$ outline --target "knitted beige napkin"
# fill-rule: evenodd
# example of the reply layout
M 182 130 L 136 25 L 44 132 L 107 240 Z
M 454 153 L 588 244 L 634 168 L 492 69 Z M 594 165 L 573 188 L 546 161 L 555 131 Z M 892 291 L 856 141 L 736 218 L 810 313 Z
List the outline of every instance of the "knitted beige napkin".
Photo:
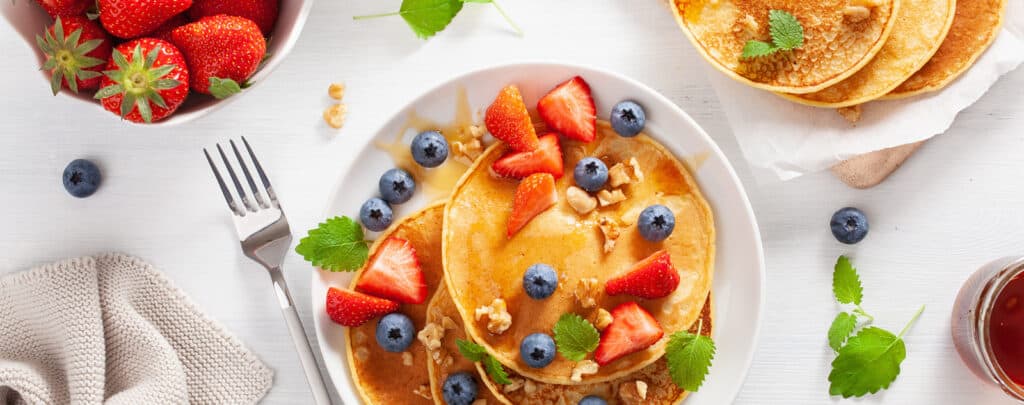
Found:
M 0 404 L 186 404 L 246 404 L 258 402 L 272 385 L 272 371 L 237 340 L 197 310 L 187 297 L 150 265 L 134 257 L 116 254 L 67 260 L 0 278 Z

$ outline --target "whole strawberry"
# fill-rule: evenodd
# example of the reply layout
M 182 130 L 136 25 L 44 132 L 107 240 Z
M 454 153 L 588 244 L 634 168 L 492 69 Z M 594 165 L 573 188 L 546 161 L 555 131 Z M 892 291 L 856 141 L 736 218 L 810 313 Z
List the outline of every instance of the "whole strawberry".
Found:
M 183 102 L 188 94 L 188 85 L 189 75 L 184 58 L 179 50 L 169 42 L 151 38 L 143 38 L 121 44 L 114 49 L 102 82 L 102 86 L 95 96 L 107 110 L 115 113 L 130 121 L 149 123 L 163 119 L 173 113 Z
M 223 14 L 242 17 L 252 20 L 260 29 L 264 36 L 270 36 L 278 16 L 279 0 L 195 0 L 193 5 L 189 12 L 190 17 L 195 20 L 205 17 Z
M 190 22 L 186 15 L 188 13 L 183 13 L 178 15 L 177 15 L 166 21 L 159 27 L 149 34 L 148 33 L 147 37 L 159 39 L 170 42 L 172 42 L 171 35 L 173 30 Z
M 42 36 L 36 35 L 36 42 L 46 56 L 42 69 L 51 72 L 51 90 L 55 96 L 63 86 L 76 93 L 81 89 L 92 90 L 99 88 L 103 68 L 111 53 L 111 40 L 98 24 L 84 17 L 57 17 L 56 22 Z
M 192 0 L 98 0 L 101 23 L 108 32 L 117 37 L 126 39 L 135 38 L 151 33 L 173 17 L 187 10 L 192 4 Z
M 255 72 L 266 53 L 266 43 L 255 23 L 245 18 L 225 15 L 219 15 L 202 19 L 175 29 L 172 33 L 172 40 L 184 54 L 190 70 L 192 90 L 204 94 L 210 94 L 217 98 L 225 98 L 240 91 L 249 77 Z
M 92 0 L 36 0 L 39 5 L 53 18 L 62 17 L 75 17 L 84 15 L 88 7 L 92 4 Z

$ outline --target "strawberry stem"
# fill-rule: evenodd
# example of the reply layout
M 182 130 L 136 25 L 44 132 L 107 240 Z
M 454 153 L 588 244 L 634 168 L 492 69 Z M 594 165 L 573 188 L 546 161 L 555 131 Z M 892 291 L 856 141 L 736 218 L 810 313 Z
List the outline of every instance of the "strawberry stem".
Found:
M 354 21 L 355 20 L 359 20 L 376 18 L 392 16 L 400 15 L 401 14 L 400 10 L 395 12 L 385 13 L 367 15 L 357 16 L 353 16 Z

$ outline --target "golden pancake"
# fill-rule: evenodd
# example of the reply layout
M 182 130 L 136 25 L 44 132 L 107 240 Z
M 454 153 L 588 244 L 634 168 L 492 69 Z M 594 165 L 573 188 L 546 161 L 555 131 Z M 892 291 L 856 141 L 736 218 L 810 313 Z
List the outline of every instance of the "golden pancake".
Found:
M 409 353 L 413 357 L 410 364 L 403 358 L 404 353 L 394 353 L 383 350 L 376 341 L 375 334 L 377 321 L 373 320 L 355 328 L 346 328 L 346 348 L 351 374 L 359 395 L 365 404 L 432 404 L 431 400 L 419 395 L 416 391 L 429 392 L 429 377 L 426 365 L 428 360 L 425 345 L 415 338 L 405 353 Z M 429 292 L 435 292 L 443 276 L 441 249 L 441 235 L 444 207 L 442 202 L 433 204 L 401 220 L 382 233 L 371 250 L 371 256 L 381 242 L 392 236 L 408 240 L 415 249 Z M 414 305 L 402 304 L 398 310 L 411 319 L 417 331 L 425 326 L 427 303 Z M 362 271 L 353 278 L 351 286 L 354 290 Z
M 920 69 L 936 52 L 949 31 L 955 14 L 956 0 L 903 0 L 897 15 L 894 29 L 882 48 L 872 61 L 856 73 L 842 81 L 817 92 L 797 95 L 781 94 L 785 98 L 804 104 L 820 107 L 838 108 L 856 105 L 882 97 L 894 89 Z
M 476 366 L 479 379 L 487 386 L 485 390 L 481 384 L 479 397 L 491 404 L 496 400 L 504 404 L 533 404 L 576 403 L 586 395 L 597 395 L 603 398 L 611 405 L 650 404 L 654 405 L 679 403 L 687 396 L 687 392 L 679 388 L 671 381 L 666 362 L 663 358 L 638 371 L 611 381 L 593 384 L 563 385 L 542 383 L 527 379 L 511 372 L 509 377 L 513 384 L 501 385 L 489 378 L 481 365 Z M 438 357 L 443 359 L 449 356 L 454 358 L 452 363 L 427 363 L 431 369 L 431 384 L 435 398 L 441 398 L 441 384 L 453 372 L 469 370 L 475 366 L 460 356 L 455 343 L 456 339 L 466 339 L 465 330 L 453 301 L 442 286 L 432 299 L 428 310 L 427 323 L 443 324 L 446 318 L 457 327 L 445 331 Z M 712 305 L 710 294 L 701 312 L 701 334 L 711 336 L 712 330 Z M 638 390 L 638 381 L 646 385 L 645 395 L 641 396 Z M 697 333 L 697 324 L 690 328 L 690 333 Z M 443 405 L 443 401 L 434 401 L 439 405 Z
M 679 24 L 701 55 L 717 69 L 734 79 L 754 87 L 777 92 L 802 94 L 818 91 L 839 82 L 852 75 L 866 65 L 880 50 L 892 31 L 902 0 L 670 0 L 672 10 Z M 749 39 L 770 42 L 768 15 L 770 10 L 781 10 L 793 14 L 805 30 L 803 47 L 758 58 L 741 58 L 743 47 Z M 849 6 L 866 8 L 868 13 L 862 16 L 845 10 Z
M 599 121 L 596 140 L 586 144 L 569 140 L 562 140 L 565 174 L 556 181 L 558 203 L 536 217 L 511 238 L 505 235 L 517 181 L 499 178 L 490 173 L 490 166 L 507 150 L 503 142 L 490 147 L 459 182 L 446 208 L 443 247 L 447 286 L 471 337 L 502 363 L 520 374 L 538 381 L 557 384 L 576 384 L 570 379 L 575 363 L 559 355 L 545 368 L 530 368 L 519 357 L 521 339 L 534 332 L 550 333 L 559 316 L 573 312 L 591 320 L 599 308 L 609 310 L 622 303 L 635 300 L 659 322 L 666 335 L 689 328 L 697 319 L 711 286 L 715 253 L 715 233 L 712 212 L 691 175 L 680 161 L 656 141 L 643 134 L 630 138 L 617 136 L 606 121 Z M 580 159 L 590 156 L 601 158 L 610 167 L 633 160 L 637 163 L 636 181 L 621 187 L 626 200 L 580 215 L 568 203 L 565 192 L 573 183 L 572 170 Z M 662 248 L 668 251 L 681 280 L 677 289 L 667 297 L 650 301 L 626 295 L 608 296 L 604 293 L 604 282 L 628 270 L 636 263 Z M 602 366 L 596 374 L 585 376 L 583 383 L 607 381 L 632 373 L 658 360 L 664 353 L 666 338 L 647 348 Z M 671 237 L 655 244 L 640 237 L 634 222 L 645 207 L 662 203 L 674 212 L 676 225 Z M 521 280 L 526 269 L 537 262 L 551 265 L 559 274 L 559 285 L 551 297 L 536 301 L 525 294 Z M 475 320 L 477 309 L 485 310 L 497 299 L 505 301 L 512 323 L 491 322 L 487 316 Z M 606 229 L 613 225 L 618 236 L 606 254 L 602 222 Z
M 938 50 L 926 64 L 912 76 L 884 98 L 899 98 L 942 89 L 966 71 L 990 45 L 1000 31 L 1007 2 L 1003 0 L 957 0 L 955 16 L 950 30 Z

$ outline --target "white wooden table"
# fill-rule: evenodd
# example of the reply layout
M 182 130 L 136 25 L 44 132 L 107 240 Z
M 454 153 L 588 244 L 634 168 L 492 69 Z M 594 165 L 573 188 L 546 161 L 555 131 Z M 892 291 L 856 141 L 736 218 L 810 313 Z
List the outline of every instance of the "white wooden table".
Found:
M 865 305 L 883 327 L 899 329 L 921 303 L 929 308 L 907 338 L 909 354 L 901 376 L 888 392 L 865 399 L 864 403 L 916 404 L 1011 403 L 977 382 L 959 362 L 948 335 L 951 303 L 964 277 L 987 260 L 1024 251 L 1024 176 L 1024 70 L 1008 75 L 976 105 L 963 113 L 948 133 L 933 140 L 883 185 L 868 191 L 849 190 L 826 172 L 767 187 L 754 184 L 706 77 L 706 69 L 663 5 L 656 0 L 622 1 L 603 0 L 505 1 L 503 5 L 525 30 L 525 38 L 514 37 L 498 14 L 488 6 L 468 5 L 445 32 L 427 42 L 416 39 L 399 18 L 354 22 L 350 16 L 396 10 L 400 1 L 319 1 L 296 48 L 274 76 L 229 106 L 190 125 L 160 131 L 126 124 L 109 114 L 65 97 L 51 97 L 29 50 L 7 25 L 0 25 L 0 90 L 0 225 L 0 271 L 15 271 L 67 257 L 115 250 L 138 255 L 158 265 L 206 311 L 254 349 L 277 373 L 266 403 L 307 403 L 311 399 L 264 270 L 242 256 L 226 212 L 200 150 L 230 137 L 247 136 L 261 156 L 297 232 L 316 225 L 341 166 L 361 143 L 409 98 L 452 75 L 475 68 L 516 60 L 553 60 L 587 64 L 624 73 L 654 87 L 690 113 L 722 147 L 745 181 L 762 229 L 768 264 L 767 306 L 758 353 L 737 404 L 816 404 L 834 401 L 826 392 L 831 354 L 824 335 L 837 310 L 830 295 L 831 267 L 838 254 L 851 253 L 860 269 L 866 288 Z M 65 163 L 79 156 L 95 160 L 103 169 L 105 183 L 95 196 L 80 201 L 64 193 L 60 178 Z M 853 248 L 834 242 L 827 224 L 832 211 L 850 204 L 866 210 L 873 226 L 868 239 Z M 328 102 L 325 89 L 331 81 L 346 81 L 349 118 L 341 133 L 325 127 L 319 116 Z M 307 327 L 313 327 L 309 307 L 310 266 L 293 254 L 284 267 Z

